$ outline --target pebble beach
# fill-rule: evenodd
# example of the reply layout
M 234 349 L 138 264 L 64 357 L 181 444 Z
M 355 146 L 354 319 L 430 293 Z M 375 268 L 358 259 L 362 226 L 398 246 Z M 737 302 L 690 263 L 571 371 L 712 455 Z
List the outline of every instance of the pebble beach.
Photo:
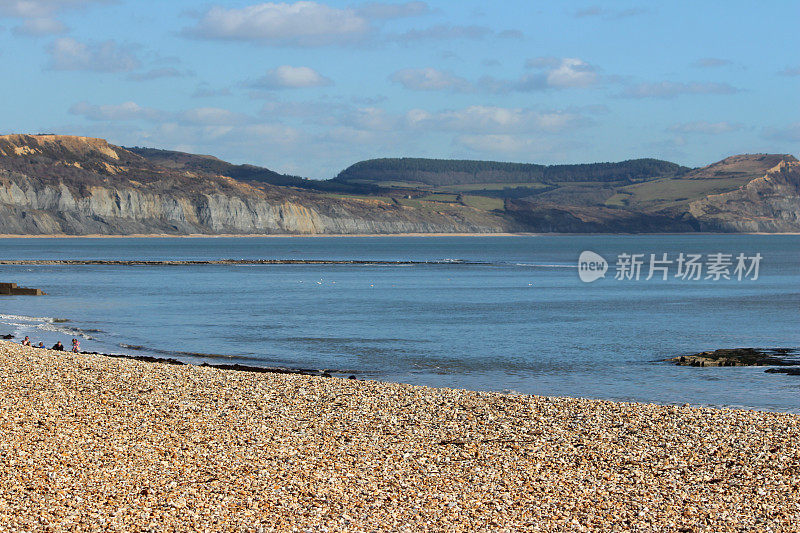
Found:
M 300 375 L 242 372 L 195 366 L 178 366 L 23 347 L 8 341 L 0 341 L 0 528 L 17 531 L 738 531 L 797 531 L 800 518 L 800 416 L 793 414 L 499 394 Z

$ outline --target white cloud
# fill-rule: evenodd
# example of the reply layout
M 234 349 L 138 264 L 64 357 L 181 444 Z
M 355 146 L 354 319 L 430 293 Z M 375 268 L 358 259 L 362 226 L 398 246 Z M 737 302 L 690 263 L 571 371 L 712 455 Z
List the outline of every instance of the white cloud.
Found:
M 788 67 L 779 72 L 780 75 L 787 76 L 800 76 L 800 66 L 795 66 L 797 67 Z
M 572 87 L 585 87 L 596 83 L 597 79 L 597 74 L 593 66 L 577 58 L 563 58 L 558 66 L 552 69 L 547 72 L 547 83 L 549 87 L 561 88 Z
M 539 88 L 538 85 L 555 88 L 584 87 L 595 84 L 598 80 L 597 69 L 581 59 L 568 57 L 562 58 L 548 56 L 531 58 L 526 61 L 526 67 L 539 70 L 541 72 L 520 80 L 525 87 L 525 79 L 532 88 Z M 538 80 L 537 84 L 529 84 L 533 80 Z
M 410 68 L 402 69 L 395 72 L 389 77 L 390 81 L 400 84 L 407 89 L 422 91 L 431 90 L 449 90 L 462 91 L 467 90 L 471 87 L 468 81 L 449 72 L 428 67 L 418 69 Z
M 583 88 L 595 85 L 600 81 L 596 67 L 578 58 L 539 57 L 527 60 L 526 66 L 537 71 L 524 74 L 515 80 L 501 79 L 490 76 L 483 76 L 474 83 L 451 73 L 433 68 L 408 68 L 397 71 L 390 76 L 390 80 L 412 90 L 445 90 L 466 92 L 471 91 L 480 91 L 492 93 L 528 92 L 552 89 Z
M 102 2 L 106 2 L 109 0 L 2 0 L 0 3 L 0 14 L 23 18 L 33 18 L 49 16 L 62 9 L 77 8 L 83 7 L 88 4 Z
M 195 153 L 210 153 L 230 160 L 263 165 L 277 170 L 290 169 L 294 174 L 324 176 L 359 159 L 392 155 L 418 154 L 442 158 L 441 147 L 449 145 L 481 156 L 496 157 L 506 154 L 527 157 L 556 157 L 568 141 L 568 134 L 591 123 L 581 109 L 554 110 L 489 106 L 478 106 L 441 110 L 413 109 L 407 112 L 392 112 L 377 105 L 357 105 L 336 99 L 324 99 L 313 101 L 276 100 L 265 101 L 262 110 L 253 114 L 217 107 L 206 107 L 169 111 L 147 107 L 134 102 L 126 102 L 115 105 L 95 105 L 82 101 L 72 106 L 70 112 L 89 121 L 70 128 L 72 132 L 90 132 L 94 135 L 110 136 L 117 144 L 173 148 L 178 146 Z
M 363 38 L 372 30 L 369 20 L 355 10 L 350 8 L 340 9 L 310 1 L 299 1 L 294 3 L 265 3 L 238 8 L 211 7 L 200 19 L 194 27 L 185 29 L 184 34 L 198 38 L 249 41 L 265 44 L 287 46 L 315 46 L 353 42 Z
M 667 99 L 682 95 L 713 94 L 731 94 L 739 92 L 738 89 L 726 83 L 716 83 L 708 82 L 704 83 L 696 82 L 687 83 L 663 81 L 664 82 L 645 83 L 629 86 L 620 96 L 627 98 L 660 98 Z
M 323 76 L 311 68 L 303 66 L 297 66 L 283 65 L 268 71 L 264 76 L 248 84 L 250 86 L 255 88 L 270 89 L 292 89 L 328 86 L 333 84 L 332 80 Z
M 71 38 L 58 38 L 49 47 L 50 61 L 49 68 L 56 70 L 70 70 L 104 72 L 129 72 L 138 68 L 141 64 L 131 45 L 121 45 L 112 40 L 100 42 L 83 43 Z
M 65 32 L 66 28 L 57 17 L 62 11 L 87 7 L 92 4 L 107 3 L 114 0 L 0 0 L 0 16 L 4 16 L 22 19 L 22 24 L 13 29 L 14 35 L 38 36 L 59 34 Z
M 427 3 L 420 1 L 408 1 L 403 3 L 369 2 L 359 5 L 339 8 L 308 0 L 294 2 L 271 2 L 251 5 L 239 8 L 229 8 L 217 5 L 198 15 L 196 25 L 182 29 L 183 36 L 205 39 L 245 41 L 266 45 L 308 47 L 315 46 L 338 45 L 380 41 L 408 43 L 422 41 L 496 38 L 519 39 L 525 36 L 518 30 L 511 29 L 498 32 L 487 26 L 439 24 L 425 28 L 413 28 L 400 33 L 380 33 L 381 23 L 394 19 L 421 16 L 432 12 Z
M 528 92 L 552 89 L 583 88 L 596 85 L 600 79 L 596 67 L 578 58 L 537 57 L 526 60 L 526 67 L 535 69 L 535 72 L 527 73 L 514 80 L 500 79 L 489 76 L 484 76 L 478 80 L 477 87 L 487 92 L 497 93 L 518 92 Z
M 697 121 L 686 123 L 676 124 L 670 127 L 669 131 L 684 133 L 721 134 L 741 130 L 743 125 L 727 122 L 728 121 L 715 122 Z
M 468 133 L 512 133 L 542 131 L 554 133 L 574 129 L 588 124 L 589 120 L 578 113 L 559 111 L 540 111 L 527 108 L 508 108 L 489 106 L 472 106 L 457 110 L 449 110 L 433 113 L 418 109 L 409 111 L 406 115 L 406 123 L 413 128 L 432 129 Z

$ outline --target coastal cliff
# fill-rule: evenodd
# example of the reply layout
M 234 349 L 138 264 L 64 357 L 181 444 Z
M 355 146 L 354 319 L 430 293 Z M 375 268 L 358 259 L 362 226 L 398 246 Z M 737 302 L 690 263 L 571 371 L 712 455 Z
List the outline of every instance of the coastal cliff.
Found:
M 284 187 L 239 182 L 230 178 L 158 167 L 142 157 L 100 139 L 65 136 L 8 135 L 0 137 L 0 234 L 124 234 L 147 233 L 188 234 L 272 234 L 439 233 L 495 232 L 519 229 L 499 216 L 476 209 L 460 209 L 456 211 L 412 209 L 384 200 L 335 198 Z
M 193 195 L 143 192 L 134 188 L 116 187 L 91 187 L 84 196 L 76 195 L 66 186 L 45 185 L 25 176 L 14 176 L 14 182 L 0 189 L 0 234 L 134 234 L 157 233 L 180 234 L 281 234 L 438 233 L 498 232 L 513 229 L 497 217 L 484 216 L 479 212 L 461 217 L 440 213 L 417 213 L 388 205 L 383 208 L 364 207 L 343 202 L 324 202 L 300 199 L 274 200 L 257 195 L 238 195 L 211 193 Z
M 444 185 L 404 182 L 401 174 L 391 181 L 352 182 L 311 180 L 281 175 L 261 167 L 237 166 L 206 156 L 145 149 L 126 149 L 95 138 L 55 135 L 0 135 L 0 234 L 36 235 L 47 234 L 87 235 L 172 234 L 346 234 L 551 232 L 793 232 L 800 231 L 800 164 L 793 156 L 760 154 L 735 156 L 696 171 L 652 159 L 599 165 L 602 174 L 580 182 L 578 174 L 593 165 L 564 166 L 571 180 L 561 183 L 532 174 L 529 182 L 498 183 L 454 184 L 443 178 Z M 445 173 L 453 170 L 439 162 Z
M 701 221 L 703 230 L 712 231 L 755 232 L 800 232 L 800 162 L 787 158 L 771 169 L 763 176 L 752 180 L 736 190 L 708 196 L 691 203 L 689 211 L 693 217 Z

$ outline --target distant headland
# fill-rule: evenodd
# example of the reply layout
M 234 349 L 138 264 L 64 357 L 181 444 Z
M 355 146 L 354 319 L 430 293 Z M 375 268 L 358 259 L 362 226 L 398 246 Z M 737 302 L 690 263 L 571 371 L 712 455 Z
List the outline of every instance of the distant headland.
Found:
M 800 161 L 788 154 L 739 154 L 701 168 L 693 169 L 658 159 L 637 159 L 620 162 L 549 166 L 523 163 L 405 158 L 362 161 L 349 167 L 330 180 L 317 180 L 281 174 L 263 167 L 231 164 L 211 156 L 147 148 L 115 146 L 102 139 L 75 136 L 17 134 L 0 136 L 0 235 L 84 235 L 107 236 L 144 235 L 365 235 L 562 233 L 681 233 L 685 232 L 800 233 Z

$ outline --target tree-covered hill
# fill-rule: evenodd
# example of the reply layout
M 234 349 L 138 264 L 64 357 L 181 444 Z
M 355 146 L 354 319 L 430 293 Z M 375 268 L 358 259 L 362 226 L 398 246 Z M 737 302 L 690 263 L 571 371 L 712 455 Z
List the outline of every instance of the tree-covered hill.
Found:
M 614 163 L 602 163 L 559 165 L 545 165 L 488 161 L 409 158 L 387 158 L 362 161 L 344 169 L 334 180 L 346 182 L 401 182 L 420 183 L 433 186 L 490 183 L 548 183 L 571 182 L 637 182 L 662 177 L 671 177 L 683 175 L 691 169 L 670 162 L 654 159 L 637 159 Z

